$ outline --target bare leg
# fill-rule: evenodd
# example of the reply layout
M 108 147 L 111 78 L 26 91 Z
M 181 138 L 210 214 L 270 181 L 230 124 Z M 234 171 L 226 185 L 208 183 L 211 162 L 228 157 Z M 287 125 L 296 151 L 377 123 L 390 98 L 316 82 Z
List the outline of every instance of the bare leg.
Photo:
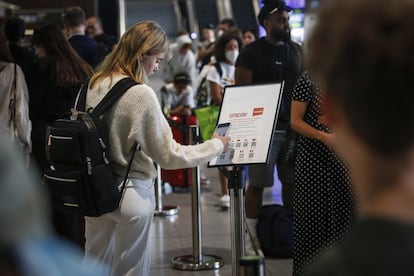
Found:
M 228 193 L 228 181 L 226 176 L 222 174 L 219 170 L 218 175 L 219 173 L 219 180 L 220 182 L 222 195 L 227 195 Z

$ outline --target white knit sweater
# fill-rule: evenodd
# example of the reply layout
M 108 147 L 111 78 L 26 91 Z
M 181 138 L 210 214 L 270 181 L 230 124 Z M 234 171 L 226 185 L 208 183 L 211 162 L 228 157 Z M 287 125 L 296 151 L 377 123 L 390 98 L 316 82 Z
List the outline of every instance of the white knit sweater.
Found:
M 131 155 L 131 150 L 136 140 L 142 150 L 136 152 L 129 175 L 134 178 L 147 179 L 156 177 L 156 170 L 154 166 L 154 162 L 166 169 L 175 169 L 189 167 L 194 167 L 205 163 L 221 153 L 223 149 L 223 143 L 218 139 L 212 139 L 201 144 L 189 146 L 182 146 L 173 139 L 170 127 L 162 112 L 161 108 L 155 93 L 147 84 L 140 84 L 130 88 L 103 116 L 109 130 L 110 156 L 114 164 L 114 170 L 116 174 L 123 176 Z M 86 102 L 87 108 L 95 107 L 98 103 L 115 83 L 126 76 L 114 76 L 111 84 L 109 77 L 96 84 L 93 89 L 88 89 Z

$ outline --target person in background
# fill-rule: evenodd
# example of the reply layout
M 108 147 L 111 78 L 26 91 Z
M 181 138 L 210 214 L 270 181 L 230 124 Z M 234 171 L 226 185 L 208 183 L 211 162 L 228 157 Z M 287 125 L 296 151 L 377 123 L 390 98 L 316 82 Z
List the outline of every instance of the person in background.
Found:
M 221 105 L 223 97 L 224 87 L 227 85 L 233 85 L 235 81 L 234 79 L 235 63 L 242 45 L 242 40 L 238 31 L 229 31 L 220 36 L 216 43 L 213 53 L 222 71 L 218 72 L 216 66 L 210 66 L 209 70 L 207 74 L 208 90 L 212 100 L 212 105 Z M 224 208 L 230 208 L 230 197 L 228 191 L 228 181 L 226 176 L 219 170 L 219 177 L 221 188 L 221 192 L 222 194 L 219 201 L 220 206 Z
M 389 1 L 381 0 L 350 0 L 346 1 L 329 1 L 319 7 L 317 14 L 318 20 L 308 41 L 307 50 L 308 67 L 313 78 L 321 84 L 324 98 L 323 114 L 327 123 L 333 130 L 333 146 L 349 164 L 352 180 L 352 186 L 356 193 L 358 201 L 358 219 L 345 239 L 341 244 L 332 248 L 308 271 L 307 275 L 414 275 L 414 264 L 412 260 L 414 253 L 414 163 L 413 159 L 414 145 L 414 94 L 412 88 L 412 82 L 414 75 L 414 60 L 412 27 L 414 23 L 414 2 L 402 0 Z
M 191 115 L 192 111 L 191 110 L 194 106 L 193 91 L 191 85 L 191 80 L 187 73 L 177 73 L 174 77 L 173 82 L 165 85 L 160 89 L 161 94 L 162 104 L 161 105 L 166 116 L 171 115 L 176 115 L 187 116 Z
M 311 265 L 323 250 L 341 241 L 348 232 L 355 217 L 355 202 L 353 193 L 351 189 L 351 182 L 347 166 L 342 159 L 331 149 L 333 137 L 331 129 L 324 124 L 321 108 L 324 104 L 320 88 L 310 77 L 308 72 L 304 72 L 299 78 L 292 95 L 291 114 L 291 128 L 299 134 L 297 145 L 297 153 L 294 171 L 294 193 L 293 200 L 294 222 L 294 240 L 293 275 L 302 275 L 304 270 Z
M 165 67 L 163 74 L 165 82 L 168 83 L 172 82 L 174 75 L 181 72 L 185 72 L 189 75 L 192 82 L 193 83 L 197 75 L 196 64 L 196 58 L 194 53 L 192 49 L 192 41 L 188 33 L 187 32 L 179 34 L 170 48 L 171 58 Z
M 35 58 L 34 51 L 30 48 L 25 46 L 25 31 L 26 29 L 24 20 L 18 17 L 12 17 L 7 19 L 4 25 L 4 33 L 7 40 L 7 43 L 12 56 L 14 62 L 18 64 L 25 74 L 26 74 L 31 64 Z
M 86 27 L 85 14 L 82 8 L 75 6 L 64 9 L 63 14 L 63 23 L 68 40 L 70 44 L 75 50 L 81 58 L 85 60 L 88 64 L 94 68 L 103 60 L 104 54 L 99 48 L 97 42 L 92 38 L 86 35 Z
M 225 18 L 221 20 L 220 21 L 216 27 L 216 38 L 218 38 L 223 34 L 228 31 L 238 29 L 237 23 L 235 19 L 233 18 Z
M 103 27 L 102 22 L 99 17 L 93 16 L 91 16 L 86 19 L 86 34 L 92 38 L 98 43 L 98 47 L 100 51 L 103 51 L 103 55 L 107 55 L 112 50 L 114 46 L 117 42 L 117 40 L 115 36 L 105 33 Z
M 215 133 L 212 139 L 196 145 L 181 145 L 173 139 L 172 132 L 153 89 L 147 85 L 149 76 L 160 70 L 161 65 L 168 52 L 169 44 L 167 35 L 157 22 L 151 21 L 142 21 L 131 26 L 123 35 L 116 46 L 97 69 L 90 81 L 86 102 L 86 108 L 94 108 L 118 80 L 129 77 L 138 83 L 126 91 L 124 95 L 103 116 L 109 130 L 110 156 L 114 164 L 113 170 L 121 184 L 130 156 L 131 149 L 138 144 L 140 149 L 135 154 L 130 171 L 124 195 L 117 210 L 98 217 L 85 217 L 86 227 L 86 241 L 85 246 L 86 256 L 94 256 L 111 267 L 111 275 L 132 275 L 149 276 L 151 260 L 151 227 L 155 209 L 154 180 L 157 174 L 154 162 L 164 169 L 175 169 L 198 166 L 206 163 L 227 149 L 230 137 L 222 137 Z
M 49 203 L 44 186 L 37 183 L 38 176 L 24 165 L 24 160 L 16 152 L 15 144 L 11 144 L 7 134 L 0 129 L 0 219 L 1 223 L 0 232 L 0 275 L 42 276 L 47 275 L 55 275 L 104 276 L 108 275 L 108 268 L 101 264 L 97 264 L 95 260 L 87 259 L 83 260 L 83 255 L 80 250 L 55 236 L 49 222 Z
M 220 21 L 216 27 L 215 32 L 215 38 L 216 40 L 225 32 L 232 30 L 238 30 L 237 23 L 235 19 L 231 18 L 225 18 Z M 213 52 L 214 52 L 214 47 L 215 43 L 214 42 L 210 44 L 210 45 L 206 51 L 202 53 L 202 57 L 199 58 L 201 64 L 198 66 L 200 70 L 201 71 L 205 65 L 209 65 L 216 62 Z
M 203 39 L 200 43 L 198 49 L 197 57 L 196 62 L 200 72 L 203 61 L 205 57 L 205 56 L 210 55 L 214 48 L 214 44 L 216 39 L 214 29 L 215 31 L 215 29 L 214 25 L 210 23 L 202 28 L 202 35 Z
M 215 28 L 213 24 L 210 23 L 208 24 L 202 28 L 202 35 L 203 39 L 201 43 L 202 47 L 207 49 L 210 44 L 215 42 L 215 34 L 214 32 Z
M 30 99 L 30 117 L 33 123 L 33 129 L 32 138 L 34 159 L 36 160 L 40 170 L 46 165 L 44 148 L 46 136 L 45 128 L 46 124 L 61 118 L 68 118 L 71 113 L 70 110 L 74 105 L 77 94 L 79 89 L 83 83 L 92 73 L 92 69 L 73 49 L 68 42 L 59 28 L 53 24 L 47 24 L 35 29 L 32 38 L 32 42 L 35 52 L 37 58 L 37 62 L 31 66 L 28 76 L 28 83 Z
M 256 30 L 252 28 L 253 29 L 246 29 L 242 31 L 243 47 L 247 46 L 248 45 L 257 39 L 258 35 Z
M 32 42 L 37 57 L 37 61 L 30 69 L 28 75 L 28 85 L 30 98 L 29 103 L 29 113 L 33 124 L 32 139 L 33 149 L 32 153 L 34 164 L 40 175 L 43 175 L 44 168 L 47 164 L 45 152 L 45 147 L 47 139 L 46 134 L 46 125 L 58 119 L 68 119 L 71 113 L 71 109 L 74 105 L 76 97 L 80 88 L 83 83 L 92 73 L 92 69 L 73 49 L 69 44 L 60 28 L 53 24 L 47 24 L 35 29 L 32 38 Z M 61 236 L 83 247 L 83 220 L 76 216 L 55 211 L 53 214 L 53 224 L 57 233 Z
M 11 54 L 7 45 L 5 37 L 2 31 L 0 29 L 0 128 L 9 134 L 10 140 L 21 146 L 20 149 L 28 160 L 31 152 L 31 128 L 32 130 L 31 122 L 29 118 L 29 97 L 28 90 L 24 75 L 20 66 L 15 63 L 13 63 Z
M 243 48 L 236 63 L 235 78 L 236 84 L 248 84 L 272 82 L 284 82 L 283 92 L 280 107 L 278 120 L 274 125 L 269 162 L 268 164 L 259 164 L 249 165 L 249 184 L 245 192 L 246 223 L 252 234 L 252 239 L 246 238 L 246 252 L 249 254 L 254 254 L 253 243 L 257 244 L 256 248 L 260 248 L 255 229 L 262 206 L 264 188 L 273 186 L 274 180 L 275 165 L 282 145 L 285 139 L 286 131 L 289 127 L 291 98 L 293 88 L 299 76 L 302 69 L 302 54 L 301 47 L 290 39 L 289 12 L 292 9 L 282 0 L 266 0 L 258 16 L 259 23 L 266 29 L 266 36 L 259 39 Z M 290 185 L 283 185 L 282 181 L 282 198 L 285 205 L 291 205 L 293 189 Z

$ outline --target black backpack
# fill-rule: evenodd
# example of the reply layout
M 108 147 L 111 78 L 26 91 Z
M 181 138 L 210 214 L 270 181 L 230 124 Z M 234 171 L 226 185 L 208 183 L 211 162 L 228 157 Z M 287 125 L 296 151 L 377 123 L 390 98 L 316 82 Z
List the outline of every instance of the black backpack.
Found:
M 266 257 L 277 258 L 291 258 L 293 255 L 293 211 L 277 204 L 270 205 L 264 205 L 261 210 L 256 228 L 257 236 L 263 252 Z
M 199 84 L 197 88 L 196 95 L 196 108 L 200 108 L 211 105 L 211 103 L 207 102 L 208 97 L 207 80 L 208 71 L 202 76 L 200 76 L 202 79 Z M 220 77 L 221 77 L 223 73 L 219 62 L 217 62 L 211 65 L 211 66 L 215 67 Z M 206 66 L 210 66 L 210 65 L 206 65 Z
M 59 119 L 48 125 L 46 129 L 46 157 L 48 165 L 45 169 L 43 180 L 49 191 L 53 207 L 59 211 L 69 213 L 76 213 L 88 216 L 99 216 L 112 211 L 118 208 L 136 147 L 135 144 L 121 190 L 119 190 L 116 178 L 111 169 L 111 163 L 108 156 L 109 149 L 107 128 L 100 116 L 131 87 L 137 84 L 133 79 L 125 78 L 115 84 L 99 104 L 90 112 L 85 112 L 86 96 L 88 81 L 82 86 L 76 106 L 76 110 L 72 110 L 72 115 L 70 119 Z

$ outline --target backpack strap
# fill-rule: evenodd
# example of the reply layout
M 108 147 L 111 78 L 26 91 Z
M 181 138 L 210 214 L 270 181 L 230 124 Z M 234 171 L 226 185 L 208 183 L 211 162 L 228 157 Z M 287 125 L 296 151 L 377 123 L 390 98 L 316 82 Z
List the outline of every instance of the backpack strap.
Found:
M 135 155 L 136 149 L 137 151 L 138 144 L 139 143 L 135 142 L 131 150 L 131 156 L 129 160 L 127 169 L 124 176 L 120 192 L 122 197 L 124 196 L 125 186 L 126 188 L 126 183 L 128 179 L 129 172 L 131 168 L 132 164 Z M 139 151 L 141 150 L 139 149 L 138 149 Z
M 78 111 L 83 111 L 83 113 L 86 109 L 86 97 L 87 89 L 89 84 L 90 78 L 89 78 L 85 80 L 80 89 L 75 103 L 75 109 Z
M 221 78 L 223 74 L 223 72 L 221 66 L 219 62 L 214 63 L 213 65 L 216 69 L 220 77 Z
M 92 111 L 90 115 L 98 117 L 101 115 L 116 101 L 131 87 L 138 83 L 132 79 L 128 77 L 124 78 L 117 82 Z M 88 78 L 83 84 L 80 90 L 76 103 L 75 107 L 77 111 L 86 111 L 86 96 L 89 84 L 90 79 Z
M 137 82 L 130 78 L 123 78 L 115 84 L 112 88 L 92 111 L 91 116 L 99 116 L 106 112 L 105 111 L 109 109 L 113 103 L 119 99 L 129 88 L 135 85 L 137 85 Z

